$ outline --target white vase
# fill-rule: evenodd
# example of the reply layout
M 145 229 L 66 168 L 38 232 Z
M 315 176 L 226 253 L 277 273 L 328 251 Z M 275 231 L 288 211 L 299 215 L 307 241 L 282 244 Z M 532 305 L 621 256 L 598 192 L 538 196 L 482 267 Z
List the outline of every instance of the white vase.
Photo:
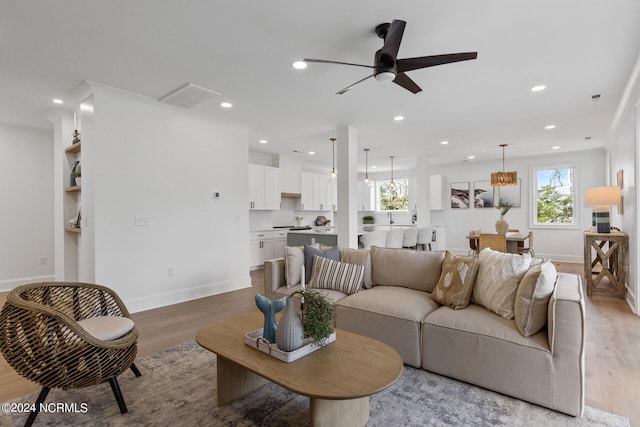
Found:
M 301 320 L 298 314 L 292 297 L 287 297 L 286 304 L 283 314 L 278 323 L 276 331 L 276 343 L 279 349 L 286 352 L 294 351 L 302 346 L 304 337 L 304 328 Z

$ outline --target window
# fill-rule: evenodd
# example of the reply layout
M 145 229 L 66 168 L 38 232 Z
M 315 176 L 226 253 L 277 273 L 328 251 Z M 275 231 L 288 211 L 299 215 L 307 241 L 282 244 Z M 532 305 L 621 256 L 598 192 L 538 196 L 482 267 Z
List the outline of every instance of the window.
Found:
M 390 181 L 376 181 L 377 210 L 383 211 L 392 210 L 408 210 L 408 179 L 395 179 L 393 188 L 389 186 Z
M 532 215 L 532 225 L 537 226 L 567 228 L 573 228 L 578 225 L 576 204 L 575 188 L 574 183 L 575 167 L 569 166 L 549 168 L 538 168 L 533 170 L 533 177 L 532 181 L 534 186 L 532 193 L 534 199 L 532 205 L 533 210 Z

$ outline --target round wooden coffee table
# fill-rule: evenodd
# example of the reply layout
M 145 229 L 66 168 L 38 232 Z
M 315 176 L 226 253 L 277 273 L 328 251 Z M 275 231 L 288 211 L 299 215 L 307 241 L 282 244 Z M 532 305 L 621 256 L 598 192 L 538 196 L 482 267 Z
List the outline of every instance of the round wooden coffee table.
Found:
M 207 324 L 197 332 L 196 340 L 201 346 L 217 355 L 217 405 L 224 405 L 243 396 L 268 381 L 275 383 L 293 392 L 310 398 L 310 416 L 312 426 L 363 426 L 369 421 L 369 396 L 387 388 L 399 378 L 403 369 L 402 359 L 396 351 L 382 342 L 346 331 L 336 329 L 336 341 L 293 362 L 286 363 L 243 343 L 244 334 L 263 327 L 263 315 L 257 311 L 233 316 Z

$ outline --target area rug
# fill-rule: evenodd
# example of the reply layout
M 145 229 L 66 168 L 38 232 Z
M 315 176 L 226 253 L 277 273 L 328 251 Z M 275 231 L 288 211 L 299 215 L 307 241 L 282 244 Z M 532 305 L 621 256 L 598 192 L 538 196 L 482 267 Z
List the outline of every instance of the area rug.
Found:
M 109 384 L 103 384 L 79 390 L 51 390 L 46 403 L 67 404 L 66 410 L 62 405 L 49 405 L 51 412 L 39 414 L 34 425 L 39 426 L 302 426 L 309 425 L 309 400 L 273 384 L 268 383 L 241 399 L 223 407 L 216 406 L 216 356 L 203 349 L 193 341 L 137 360 L 136 364 L 142 372 L 142 377 L 137 378 L 129 371 L 118 378 L 129 412 L 120 414 Z M 390 388 L 370 397 L 370 426 L 628 426 L 628 419 L 588 407 L 582 419 L 569 416 L 442 376 L 405 366 L 402 376 Z M 0 419 L 0 426 L 22 426 L 28 414 L 7 412 L 4 404 Z M 9 402 L 17 404 L 34 402 L 38 393 L 32 393 Z

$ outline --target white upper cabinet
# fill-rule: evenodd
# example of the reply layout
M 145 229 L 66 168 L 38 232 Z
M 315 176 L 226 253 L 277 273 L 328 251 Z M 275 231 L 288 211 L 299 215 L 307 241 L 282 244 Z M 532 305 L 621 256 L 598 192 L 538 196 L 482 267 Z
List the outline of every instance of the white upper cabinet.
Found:
M 280 176 L 278 168 L 260 165 L 249 164 L 249 210 L 279 210 L 281 207 L 280 184 Z
M 362 211 L 375 211 L 375 206 L 376 202 L 375 197 L 375 187 L 364 182 L 359 182 L 359 202 L 358 209 Z
M 333 203 L 330 192 L 330 177 L 326 175 L 305 172 L 301 172 L 301 210 L 314 211 L 328 211 L 333 210 Z

